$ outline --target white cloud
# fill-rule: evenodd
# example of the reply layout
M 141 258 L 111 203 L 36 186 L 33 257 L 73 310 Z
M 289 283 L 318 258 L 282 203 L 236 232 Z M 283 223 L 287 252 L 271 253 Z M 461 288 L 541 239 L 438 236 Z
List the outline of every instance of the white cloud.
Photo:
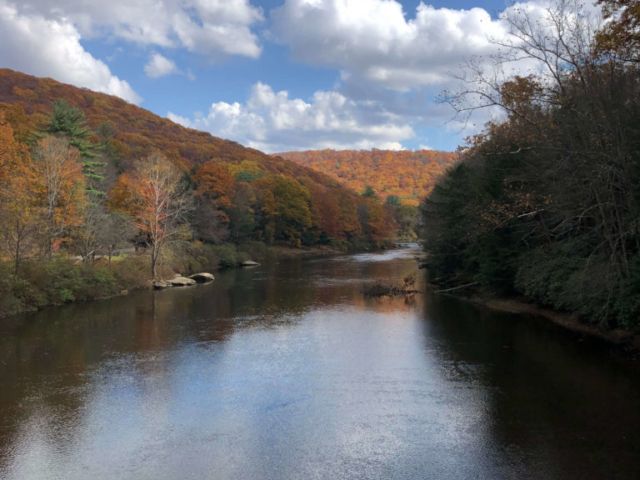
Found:
M 152 78 L 157 78 L 173 74 L 181 73 L 180 72 L 175 63 L 171 60 L 156 52 L 152 54 L 147 64 L 145 65 L 144 70 L 147 75 Z
M 251 5 L 249 0 L 113 0 L 108 1 L 58 0 L 53 7 L 50 0 L 20 0 L 24 11 L 35 11 L 49 18 L 69 18 L 86 37 L 112 36 L 147 46 L 178 47 L 206 55 L 214 60 L 223 55 L 238 55 L 256 58 L 260 56 L 262 48 L 257 37 L 251 30 L 252 25 L 263 20 L 262 10 Z
M 42 15 L 20 13 L 16 7 L 4 0 L 0 0 L 0 57 L 3 67 L 19 70 L 33 75 L 50 77 L 63 82 L 118 96 L 133 103 L 139 103 L 142 99 L 127 82 L 113 75 L 107 65 L 84 50 L 80 42 L 81 36 L 78 30 L 64 16 L 56 20 L 46 19 Z
M 395 0 L 285 0 L 284 5 L 272 11 L 274 39 L 289 46 L 296 60 L 316 66 L 340 69 L 343 81 L 348 82 L 358 78 L 382 87 L 399 91 L 407 91 L 419 87 L 429 86 L 441 88 L 451 81 L 449 74 L 473 56 L 486 56 L 496 52 L 497 48 L 491 39 L 504 39 L 510 30 L 503 16 L 525 11 L 535 18 L 544 16 L 550 0 L 534 0 L 515 4 L 504 10 L 498 18 L 492 18 L 485 9 L 458 10 L 434 7 L 421 2 L 416 9 L 414 18 L 407 19 L 400 3 Z M 588 1 L 585 10 L 594 11 L 593 7 Z
M 294 58 L 314 65 L 343 69 L 343 78 L 358 75 L 376 84 L 396 90 L 405 91 L 417 86 L 439 84 L 447 80 L 447 72 L 472 55 L 485 55 L 493 50 L 487 37 L 505 35 L 505 28 L 499 20 L 493 20 L 488 12 L 480 8 L 468 10 L 437 9 L 422 3 L 417 7 L 415 18 L 407 20 L 400 3 L 394 0 L 286 0 L 285 4 L 271 13 L 274 23 L 273 33 L 277 39 L 290 47 Z
M 297 98 L 290 99 L 287 91 L 276 92 L 268 85 L 258 83 L 253 86 L 251 95 L 246 104 L 219 102 L 212 105 L 207 115 L 189 119 L 169 113 L 167 118 L 189 127 L 207 131 L 217 136 L 234 140 L 245 145 L 268 152 L 291 150 L 334 148 L 339 149 L 363 149 L 375 148 L 399 150 L 403 148 L 401 141 L 412 139 L 416 135 L 410 125 L 384 112 L 369 112 L 365 103 L 353 101 L 335 91 L 317 91 L 310 102 Z

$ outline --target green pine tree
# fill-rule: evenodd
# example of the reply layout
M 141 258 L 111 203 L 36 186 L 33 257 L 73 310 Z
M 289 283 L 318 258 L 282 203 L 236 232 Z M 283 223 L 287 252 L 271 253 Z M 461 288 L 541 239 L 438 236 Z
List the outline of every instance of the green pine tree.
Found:
M 88 178 L 87 193 L 96 196 L 105 196 L 104 192 L 95 187 L 104 180 L 103 170 L 107 163 L 97 160 L 102 157 L 98 152 L 101 146 L 88 140 L 95 134 L 87 124 L 84 113 L 76 107 L 69 104 L 65 99 L 56 101 L 53 105 L 53 112 L 49 117 L 48 123 L 41 129 L 41 133 L 66 137 L 69 141 L 70 145 L 78 149 L 83 162 L 84 175 Z
M 399 207 L 403 204 L 400 197 L 396 195 L 388 195 L 386 199 L 385 204 L 390 206 Z
M 372 186 L 368 185 L 365 188 L 364 193 L 363 191 L 361 195 L 362 197 L 371 198 L 377 198 L 377 195 L 375 191 Z

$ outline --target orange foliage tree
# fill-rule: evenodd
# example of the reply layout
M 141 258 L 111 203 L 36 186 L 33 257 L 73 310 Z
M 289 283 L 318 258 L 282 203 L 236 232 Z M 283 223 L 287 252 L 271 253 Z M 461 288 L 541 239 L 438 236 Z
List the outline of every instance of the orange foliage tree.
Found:
M 50 258 L 57 240 L 62 239 L 69 229 L 81 224 L 87 203 L 85 188 L 85 178 L 83 174 L 83 168 L 78 151 L 70 146 L 67 140 L 55 137 L 45 137 L 38 142 L 33 152 L 31 166 L 35 180 L 33 194 L 41 201 L 46 229 L 44 240 L 44 251 Z
M 31 159 L 27 150 L 15 141 L 13 129 L 0 118 L 0 230 L 4 245 L 14 264 L 14 275 L 18 275 L 21 262 L 29 249 L 37 231 L 39 218 L 36 200 L 33 194 L 35 183 L 35 176 L 31 164 Z
M 136 227 L 146 240 L 151 252 L 151 272 L 153 277 L 157 278 L 157 268 L 161 253 L 167 245 L 189 235 L 187 216 L 192 206 L 192 198 L 186 187 L 182 172 L 161 153 L 156 150 L 138 163 L 132 173 L 122 175 L 108 197 L 111 208 L 125 211 L 133 217 Z
M 311 197 L 308 190 L 297 181 L 282 175 L 269 175 L 254 181 L 253 184 L 258 191 L 261 205 L 261 211 L 265 219 L 265 237 L 270 244 L 274 239 L 287 241 L 294 246 L 300 246 L 302 234 L 312 226 L 312 216 L 310 207 Z
M 211 161 L 197 169 L 192 179 L 196 186 L 197 206 L 194 226 L 200 239 L 217 243 L 227 239 L 229 234 L 227 226 L 229 222 L 229 217 L 225 211 L 232 206 L 232 199 L 235 186 L 234 178 L 225 165 Z

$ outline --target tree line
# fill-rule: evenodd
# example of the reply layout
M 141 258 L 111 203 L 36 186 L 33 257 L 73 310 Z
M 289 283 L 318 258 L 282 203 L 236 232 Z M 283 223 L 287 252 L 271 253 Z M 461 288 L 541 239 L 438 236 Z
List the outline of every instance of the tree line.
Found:
M 475 283 L 500 294 L 519 295 L 555 309 L 579 314 L 584 320 L 612 327 L 640 328 L 640 114 L 639 35 L 640 3 L 636 0 L 600 0 L 606 22 L 585 13 L 577 2 L 558 1 L 539 17 L 524 7 L 505 18 L 511 28 L 509 38 L 494 40 L 503 48 L 491 61 L 474 59 L 457 78 L 466 86 L 441 96 L 463 117 L 480 108 L 501 109 L 502 118 L 488 122 L 483 132 L 469 139 L 467 147 L 461 149 L 462 162 L 450 169 L 420 207 L 426 227 L 424 233 L 431 279 L 443 285 Z M 520 61 L 535 65 L 527 75 L 505 76 L 505 66 Z
M 233 264 L 235 246 L 251 244 L 280 245 L 297 248 L 324 245 L 343 250 L 381 247 L 392 239 L 396 231 L 395 208 L 381 203 L 376 196 L 359 196 L 302 168 L 290 171 L 294 176 L 268 169 L 249 154 L 247 159 L 231 162 L 217 156 L 197 165 L 178 162 L 159 148 L 149 146 L 136 161 L 125 161 L 117 140 L 117 131 L 109 121 L 91 129 L 82 110 L 60 99 L 47 114 L 27 115 L 20 104 L 0 111 L 0 246 L 1 269 L 12 272 L 0 282 L 0 291 L 8 291 L 16 302 L 46 304 L 47 299 L 35 299 L 33 278 L 50 276 L 60 279 L 62 287 L 51 295 L 67 301 L 75 298 L 79 283 L 93 282 L 98 296 L 102 275 L 113 291 L 117 285 L 134 286 L 143 283 L 141 270 L 135 282 L 118 280 L 123 263 L 142 263 L 135 257 L 145 257 L 147 278 L 166 275 L 173 261 L 173 269 L 226 266 Z M 116 252 L 135 249 L 139 254 L 110 266 Z M 76 264 L 86 278 L 72 281 Z

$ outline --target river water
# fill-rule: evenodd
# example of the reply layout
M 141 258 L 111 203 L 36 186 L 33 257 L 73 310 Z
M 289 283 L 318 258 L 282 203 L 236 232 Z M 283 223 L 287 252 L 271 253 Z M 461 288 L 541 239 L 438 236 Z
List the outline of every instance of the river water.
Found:
M 120 298 L 47 310 L 37 314 L 3 320 L 0 329 L 0 478 L 7 479 L 398 479 L 640 479 L 640 368 L 597 342 L 581 339 L 538 319 L 488 311 L 454 298 L 420 295 L 412 299 L 364 299 L 361 285 L 380 279 L 397 284 L 406 273 L 417 272 L 413 249 L 320 259 L 283 260 L 256 268 L 221 272 L 211 285 L 157 292 L 141 292 Z

